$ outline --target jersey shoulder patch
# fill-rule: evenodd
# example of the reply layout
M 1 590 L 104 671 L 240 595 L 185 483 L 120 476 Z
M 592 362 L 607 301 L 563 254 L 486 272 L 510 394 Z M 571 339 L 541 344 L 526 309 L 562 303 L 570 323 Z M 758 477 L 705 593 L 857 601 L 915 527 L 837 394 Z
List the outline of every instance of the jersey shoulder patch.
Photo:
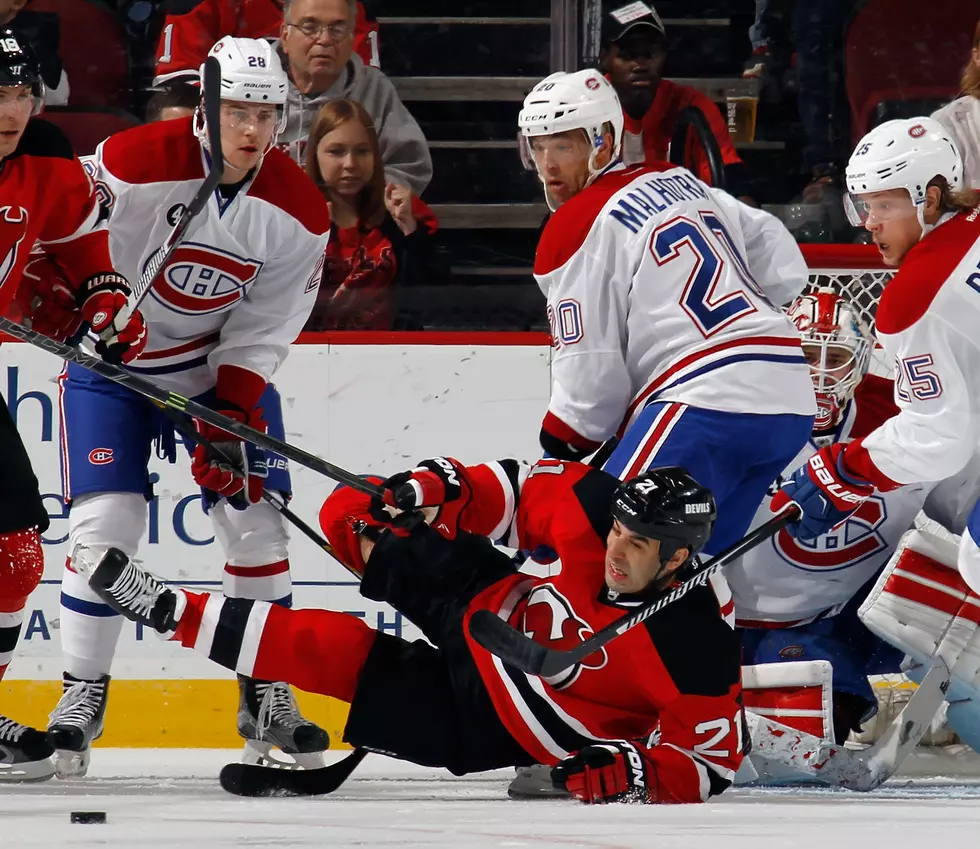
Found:
M 17 147 L 11 158 L 18 156 L 30 156 L 44 158 L 73 159 L 74 153 L 70 142 L 61 129 L 54 124 L 41 118 L 31 118 L 28 123 Z
M 534 267 L 534 274 L 547 274 L 564 265 L 579 249 L 592 229 L 596 219 L 608 201 L 619 191 L 649 169 L 638 165 L 605 175 L 563 204 L 549 219 L 543 230 L 536 253 Z
M 322 235 L 329 231 L 330 227 L 328 208 L 324 196 L 309 177 L 288 155 L 273 147 L 266 155 L 258 174 L 248 191 L 249 196 L 266 201 L 292 217 L 314 235 Z
M 102 163 L 112 176 L 123 182 L 131 184 L 143 184 L 201 179 L 205 176 L 200 144 L 193 134 L 192 117 L 166 121 L 160 121 L 124 130 L 111 136 L 102 143 Z
M 725 696 L 740 679 L 741 652 L 738 637 L 721 616 L 717 598 L 710 586 L 703 586 L 695 589 L 646 620 L 644 625 L 666 670 L 680 693 L 690 695 Z
M 881 334 L 892 335 L 907 329 L 925 314 L 952 273 L 980 236 L 980 216 L 974 216 L 970 213 L 960 213 L 931 232 L 907 254 L 898 272 L 885 288 L 876 313 L 876 331 Z

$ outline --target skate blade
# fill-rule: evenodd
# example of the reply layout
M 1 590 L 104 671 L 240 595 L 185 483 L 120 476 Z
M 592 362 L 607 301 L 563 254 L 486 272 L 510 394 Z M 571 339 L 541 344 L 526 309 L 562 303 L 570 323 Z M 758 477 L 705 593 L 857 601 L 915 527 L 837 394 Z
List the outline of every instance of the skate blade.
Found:
M 80 752 L 65 750 L 56 750 L 54 757 L 54 773 L 57 778 L 64 780 L 84 777 L 87 773 L 90 761 L 90 748 Z
M 294 770 L 299 769 L 316 769 L 326 766 L 321 753 L 287 753 L 275 747 L 270 743 L 264 741 L 246 740 L 244 747 L 242 763 L 263 766 L 268 766 Z
M 52 759 L 48 758 L 43 760 L 30 762 L 9 764 L 0 764 L 0 783 L 37 783 L 49 780 L 55 775 L 55 768 Z

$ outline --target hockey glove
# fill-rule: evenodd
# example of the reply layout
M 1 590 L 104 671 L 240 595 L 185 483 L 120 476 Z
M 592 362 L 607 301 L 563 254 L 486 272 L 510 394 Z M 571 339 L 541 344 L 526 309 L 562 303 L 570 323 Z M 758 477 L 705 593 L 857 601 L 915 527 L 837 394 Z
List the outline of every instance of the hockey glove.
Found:
M 626 801 L 647 801 L 650 797 L 644 760 L 637 748 L 630 743 L 622 741 L 588 746 L 558 763 L 551 771 L 552 782 L 557 786 L 566 788 L 575 798 L 587 803 L 600 803 Z
M 393 522 L 390 508 L 409 513 L 427 508 L 437 508 L 435 514 L 427 514 L 426 521 L 447 539 L 454 539 L 459 531 L 460 515 L 472 499 L 472 489 L 466 477 L 466 468 L 453 458 L 439 457 L 422 461 L 416 469 L 394 475 L 384 482 L 385 492 L 384 505 L 376 501 L 372 503 L 372 514 L 376 519 Z
M 814 539 L 826 533 L 849 517 L 875 490 L 869 481 L 852 474 L 845 465 L 843 456 L 844 446 L 835 444 L 820 449 L 786 481 L 771 501 L 771 510 L 777 514 L 792 501 L 799 506 L 802 514 L 800 520 L 787 526 L 787 530 L 793 537 L 805 540 Z
M 268 470 L 266 452 L 260 448 L 199 420 L 195 420 L 197 431 L 215 447 L 214 453 L 201 444 L 195 447 L 192 462 L 192 473 L 195 481 L 203 488 L 205 498 L 212 506 L 221 497 L 225 497 L 234 509 L 242 510 L 261 501 Z M 267 424 L 262 418 L 261 408 L 254 409 L 248 414 L 220 402 L 217 412 L 263 432 L 267 430 Z
M 17 315 L 12 312 L 8 315 L 34 330 L 59 342 L 65 342 L 80 332 L 83 320 L 77 304 L 74 290 L 53 258 L 43 254 L 33 254 L 29 260 L 23 272 L 23 279 L 16 296 Z
M 125 314 L 131 290 L 126 278 L 114 273 L 96 274 L 83 282 L 76 295 L 82 318 L 99 338 L 95 351 L 106 361 L 117 364 L 130 362 L 139 356 L 147 343 L 147 330 L 142 314 L 136 309 L 127 318 Z

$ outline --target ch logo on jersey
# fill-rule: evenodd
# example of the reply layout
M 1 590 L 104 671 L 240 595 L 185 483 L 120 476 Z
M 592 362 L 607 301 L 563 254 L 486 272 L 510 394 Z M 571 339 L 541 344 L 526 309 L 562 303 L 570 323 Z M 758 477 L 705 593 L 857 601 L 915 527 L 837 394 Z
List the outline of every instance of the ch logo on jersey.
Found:
M 104 465 L 111 464 L 114 460 L 113 448 L 95 448 L 90 451 L 88 457 L 90 464 L 95 465 Z
M 15 207 L 9 205 L 0 207 L 0 251 L 5 245 L 9 246 L 0 264 L 0 287 L 4 286 L 16 263 L 18 250 L 27 233 L 28 214 L 26 209 L 19 205 Z
M 534 588 L 529 595 L 524 612 L 523 630 L 526 635 L 554 650 L 569 650 L 594 634 L 592 627 L 576 614 L 570 602 L 550 584 L 543 584 Z M 557 689 L 567 688 L 578 678 L 583 669 L 602 669 L 608 662 L 608 656 L 604 648 L 570 668 L 551 678 L 544 678 L 545 682 Z
M 248 286 L 255 280 L 263 265 L 261 261 L 237 256 L 213 247 L 189 242 L 178 247 L 150 294 L 163 305 L 178 313 L 191 316 L 211 314 L 224 311 L 234 306 L 245 296 Z
M 774 538 L 773 544 L 780 557 L 793 567 L 803 571 L 825 573 L 853 567 L 887 548 L 887 543 L 879 531 L 887 518 L 885 502 L 880 496 L 874 495 L 869 498 L 837 529 L 816 539 L 803 542 L 794 539 L 783 529 Z

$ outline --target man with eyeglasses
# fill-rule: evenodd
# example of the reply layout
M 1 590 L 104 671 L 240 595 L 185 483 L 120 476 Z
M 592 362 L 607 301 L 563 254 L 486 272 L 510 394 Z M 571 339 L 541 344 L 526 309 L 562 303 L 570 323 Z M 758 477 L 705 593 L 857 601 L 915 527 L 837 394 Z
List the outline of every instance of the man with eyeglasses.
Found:
M 391 81 L 379 70 L 365 65 L 359 56 L 353 54 L 353 36 L 357 4 L 352 0 L 286 0 L 279 48 L 290 79 L 286 127 L 279 140 L 289 144 L 291 156 L 301 161 L 310 128 L 319 109 L 330 101 L 343 98 L 359 102 L 372 117 L 378 136 L 387 182 L 409 188 L 417 196 L 423 192 L 432 177 L 432 164 L 427 143 L 420 127 L 401 101 Z

